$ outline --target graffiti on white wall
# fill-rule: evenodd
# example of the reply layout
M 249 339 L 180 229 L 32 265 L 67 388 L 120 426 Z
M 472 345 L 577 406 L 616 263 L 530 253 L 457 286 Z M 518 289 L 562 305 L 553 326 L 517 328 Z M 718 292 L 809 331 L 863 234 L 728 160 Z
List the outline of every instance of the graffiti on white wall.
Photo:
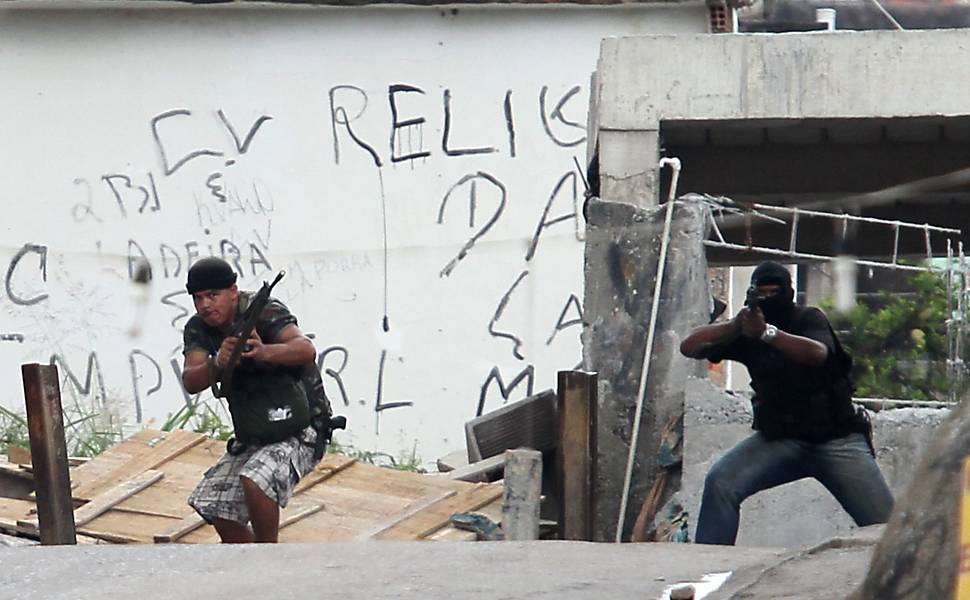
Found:
M 191 396 L 181 388 L 181 328 L 194 309 L 184 286 L 186 271 L 200 256 L 221 256 L 234 266 L 243 288 L 253 288 L 282 269 L 287 274 L 276 290 L 314 340 L 327 392 L 336 409 L 351 419 L 344 441 L 393 452 L 414 446 L 425 459 L 464 446 L 462 422 L 554 383 L 557 371 L 580 363 L 584 184 L 586 75 L 593 67 L 600 34 L 579 21 L 547 19 L 550 44 L 524 68 L 510 69 L 507 55 L 484 53 L 457 28 L 413 17 L 418 39 L 391 27 L 401 17 L 378 13 L 365 27 L 343 11 L 329 19 L 279 17 L 288 26 L 284 34 L 271 16 L 258 25 L 242 16 L 174 25 L 177 16 L 151 12 L 132 23 L 113 13 L 64 17 L 82 61 L 74 63 L 26 55 L 0 68 L 0 75 L 21 75 L 0 124 L 9 133 L 0 144 L 0 157 L 14 177 L 0 192 L 6 223 L 0 261 L 6 262 L 0 333 L 1 380 L 18 389 L 20 362 L 50 362 L 60 367 L 63 391 L 134 426 L 157 426 L 181 407 L 216 402 L 208 392 Z M 57 44 L 58 29 L 37 13 L 30 28 L 0 18 L 0 51 Z M 494 42 L 519 56 L 529 55 L 530 35 L 507 27 L 506 16 L 476 23 Z M 147 293 L 132 280 L 143 261 L 151 267 Z M 624 33 L 627 20 L 604 16 L 601 27 Z M 167 40 L 161 66 L 147 36 Z M 2 400 L 10 409 L 22 406 L 19 392 Z M 121 37 L 107 39 L 104 32 L 114 27 Z M 561 60 L 567 50 L 582 62 Z

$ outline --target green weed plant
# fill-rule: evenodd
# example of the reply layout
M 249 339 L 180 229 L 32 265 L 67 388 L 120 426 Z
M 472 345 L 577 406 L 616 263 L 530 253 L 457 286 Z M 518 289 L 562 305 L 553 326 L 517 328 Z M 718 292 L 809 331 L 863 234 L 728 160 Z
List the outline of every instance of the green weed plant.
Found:
M 947 368 L 948 348 L 946 322 L 948 317 L 946 281 L 940 273 L 927 271 L 910 276 L 906 286 L 910 291 L 904 294 L 884 292 L 876 302 L 868 303 L 859 302 L 848 313 L 840 314 L 835 312 L 831 301 L 822 302 L 822 308 L 829 314 L 843 344 L 854 360 L 854 377 L 857 387 L 855 397 L 887 398 L 929 401 L 946 401 L 963 391 L 955 388 L 967 386 L 948 377 Z

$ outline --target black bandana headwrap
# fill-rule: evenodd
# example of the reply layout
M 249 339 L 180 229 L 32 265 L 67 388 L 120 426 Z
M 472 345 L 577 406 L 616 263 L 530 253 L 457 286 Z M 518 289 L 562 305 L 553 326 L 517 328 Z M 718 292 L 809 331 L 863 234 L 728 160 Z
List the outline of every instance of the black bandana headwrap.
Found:
M 763 285 L 777 285 L 781 286 L 779 293 L 771 298 L 765 298 L 760 301 L 759 305 L 768 323 L 778 326 L 786 324 L 790 319 L 794 310 L 794 292 L 792 285 L 790 272 L 782 265 L 773 261 L 766 261 L 757 266 L 751 277 L 751 285 L 756 287 Z
M 237 277 L 230 264 L 220 258 L 208 257 L 198 261 L 189 269 L 188 273 L 186 289 L 191 294 L 206 290 L 227 289 L 236 283 Z

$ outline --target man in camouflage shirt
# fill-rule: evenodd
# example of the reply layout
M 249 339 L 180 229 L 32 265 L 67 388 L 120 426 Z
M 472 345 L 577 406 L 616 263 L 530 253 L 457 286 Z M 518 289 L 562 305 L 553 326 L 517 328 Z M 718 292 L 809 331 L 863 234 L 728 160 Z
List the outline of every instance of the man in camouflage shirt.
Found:
M 187 290 L 192 295 L 197 314 L 190 318 L 184 329 L 184 368 L 182 378 L 185 389 L 190 393 L 201 392 L 210 386 L 211 378 L 221 374 L 237 344 L 246 342 L 227 394 L 235 436 L 226 453 L 206 474 L 187 502 L 218 532 L 223 543 L 278 542 L 280 507 L 286 506 L 298 481 L 313 468 L 316 432 L 311 428 L 307 394 L 301 378 L 305 371 L 315 370 L 316 349 L 299 328 L 296 319 L 281 302 L 272 298 L 260 315 L 251 337 L 243 342 L 228 334 L 241 317 L 253 294 L 237 290 L 235 273 L 227 262 L 217 258 L 205 258 L 195 263 L 188 272 Z

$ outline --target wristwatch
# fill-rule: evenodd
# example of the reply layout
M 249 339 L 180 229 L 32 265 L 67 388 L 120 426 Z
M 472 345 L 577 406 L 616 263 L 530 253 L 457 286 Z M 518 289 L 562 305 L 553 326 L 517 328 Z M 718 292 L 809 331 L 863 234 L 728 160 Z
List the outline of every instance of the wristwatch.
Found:
M 778 330 L 776 326 L 768 324 L 765 329 L 760 338 L 762 342 L 769 344 L 776 338 L 778 334 Z

